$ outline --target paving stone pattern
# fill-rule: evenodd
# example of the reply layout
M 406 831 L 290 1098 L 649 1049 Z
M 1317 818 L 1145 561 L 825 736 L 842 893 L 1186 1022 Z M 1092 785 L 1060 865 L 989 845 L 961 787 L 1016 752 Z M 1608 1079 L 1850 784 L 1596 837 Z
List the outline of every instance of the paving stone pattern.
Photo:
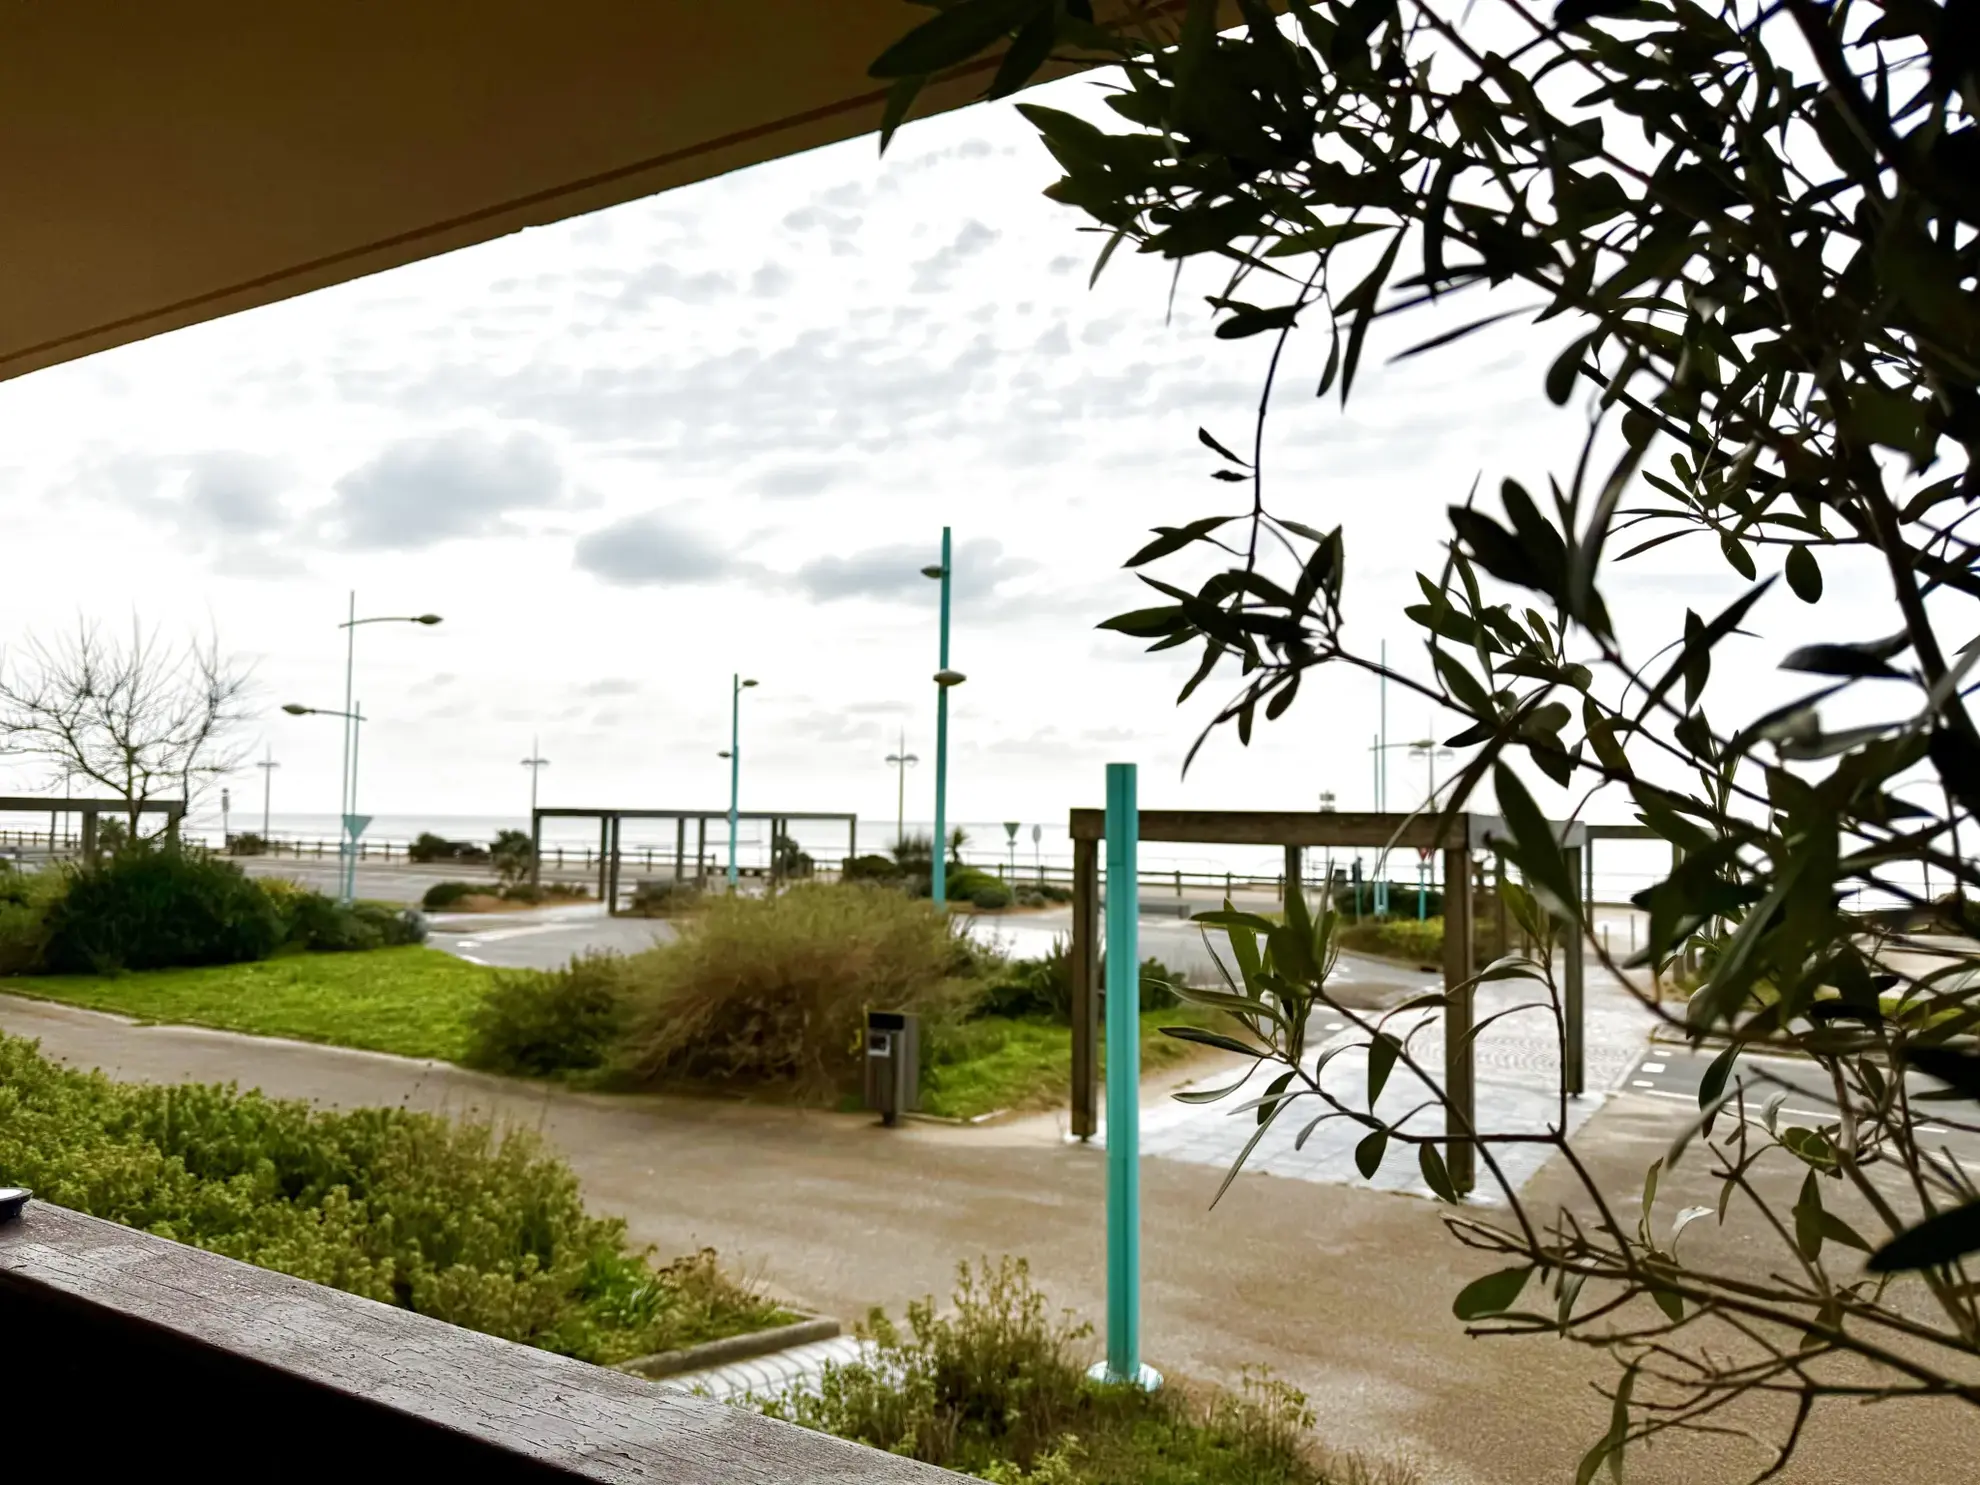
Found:
M 1560 1116 L 1558 1043 L 1549 1009 L 1513 1011 L 1485 1028 L 1474 1041 L 1478 1128 L 1486 1134 L 1539 1132 Z M 1585 1024 L 1586 1095 L 1566 1100 L 1566 1128 L 1572 1134 L 1626 1081 L 1649 1040 L 1654 1017 L 1615 979 L 1591 971 L 1587 988 Z M 1327 1107 L 1316 1098 L 1287 1104 L 1245 1161 L 1249 1171 L 1325 1183 L 1364 1183 L 1352 1156 L 1367 1129 L 1340 1116 L 1312 1123 Z M 1150 1156 L 1228 1168 L 1257 1130 L 1256 1112 L 1229 1112 L 1263 1091 L 1272 1073 L 1265 1068 L 1240 1092 L 1217 1104 L 1194 1105 L 1166 1099 L 1141 1109 L 1141 1151 Z M 1389 1027 L 1407 1038 L 1410 1055 L 1434 1077 L 1442 1078 L 1443 1048 L 1442 1015 L 1435 1010 L 1403 1013 Z M 1353 1049 L 1332 1057 L 1323 1075 L 1325 1085 L 1351 1107 L 1365 1107 L 1366 1053 Z M 1392 1145 L 1371 1186 L 1429 1197 L 1413 1149 Z M 1398 1064 L 1384 1089 L 1376 1110 L 1393 1122 L 1427 1099 L 1429 1090 L 1412 1072 Z M 1534 1000 L 1531 983 L 1501 980 L 1478 987 L 1477 1021 Z M 1507 1145 L 1492 1152 L 1515 1190 L 1536 1174 L 1550 1152 L 1542 1145 Z M 1316 1043 L 1308 1069 L 1333 1046 L 1364 1041 L 1366 1036 L 1330 1014 L 1315 1018 Z M 1477 1201 L 1496 1205 L 1504 1199 L 1481 1162 Z M 1442 1129 L 1442 1112 L 1432 1106 L 1405 1127 L 1428 1132 Z

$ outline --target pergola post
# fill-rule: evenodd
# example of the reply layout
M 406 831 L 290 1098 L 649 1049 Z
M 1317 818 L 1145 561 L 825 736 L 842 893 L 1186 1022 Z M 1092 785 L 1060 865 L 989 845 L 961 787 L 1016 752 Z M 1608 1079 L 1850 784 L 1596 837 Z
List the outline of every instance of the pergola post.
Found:
M 539 810 L 532 807 L 531 823 L 530 885 L 534 888 L 541 888 L 542 818 Z
M 1507 863 L 1503 852 L 1495 850 L 1493 857 L 1493 872 L 1494 920 L 1496 936 L 1495 957 L 1503 957 L 1510 953 L 1510 932 L 1509 909 L 1506 890 L 1507 874 Z
M 1073 842 L 1073 886 L 1070 958 L 1072 1046 L 1071 1132 L 1077 1139 L 1088 1140 L 1098 1131 L 1098 1025 L 1099 997 L 1096 990 L 1099 913 L 1098 870 L 1098 841 L 1076 837 Z
M 82 861 L 86 867 L 93 867 L 97 864 L 98 838 L 98 813 L 92 808 L 84 808 L 81 812 L 81 825 L 79 847 Z
M 1295 896 L 1301 894 L 1302 848 L 1295 845 L 1285 845 L 1284 850 L 1284 868 L 1283 872 L 1284 886 L 1282 902 L 1288 907 Z
M 1588 899 L 1588 909 L 1582 924 L 1569 924 L 1563 951 L 1563 1019 L 1562 1074 L 1564 1091 L 1573 1097 L 1585 1093 L 1584 980 L 1584 959 L 1586 936 L 1594 931 L 1592 890 Z M 1569 846 L 1564 853 L 1569 871 L 1580 881 L 1585 848 Z
M 677 817 L 676 848 L 674 855 L 674 881 L 679 882 L 684 875 L 685 817 Z
M 613 902 L 607 893 L 608 884 L 610 845 L 610 829 L 611 819 L 609 815 L 600 815 L 599 823 L 598 872 L 597 893 L 600 901 L 605 903 L 609 912 Z
M 1475 1186 L 1475 1100 L 1474 1055 L 1471 1033 L 1474 1024 L 1472 860 L 1467 844 L 1444 849 L 1444 976 L 1447 1003 L 1444 1014 L 1446 1123 L 1446 1166 L 1454 1189 L 1462 1195 Z
M 697 818 L 697 864 L 696 879 L 698 888 L 705 889 L 706 883 L 706 847 L 707 817 L 700 814 Z

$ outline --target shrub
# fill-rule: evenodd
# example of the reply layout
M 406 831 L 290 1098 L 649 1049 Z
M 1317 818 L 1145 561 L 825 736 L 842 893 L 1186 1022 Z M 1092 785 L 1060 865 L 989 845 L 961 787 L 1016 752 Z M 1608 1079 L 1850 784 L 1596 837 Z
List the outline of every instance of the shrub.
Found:
M 651 879 L 639 881 L 629 901 L 629 911 L 636 915 L 662 917 L 685 911 L 697 906 L 703 895 L 698 883 L 692 880 Z
M 1073 1485 L 1117 1481 L 1156 1485 L 1323 1485 L 1326 1479 L 1310 1454 L 1312 1416 L 1304 1395 L 1261 1372 L 1247 1374 L 1241 1395 L 1218 1394 L 1199 1408 L 1170 1387 L 1154 1391 L 1095 1383 L 1086 1376 L 1091 1330 L 1068 1314 L 1053 1315 L 1021 1259 L 960 1266 L 951 1315 L 937 1315 L 932 1298 L 909 1306 L 905 1334 L 877 1310 L 860 1329 L 876 1346 L 868 1360 L 828 1364 L 814 1391 L 796 1391 L 762 1402 L 765 1411 L 815 1429 L 1009 1485 Z
M 848 882 L 875 882 L 892 884 L 901 882 L 905 874 L 902 865 L 890 856 L 869 854 L 848 858 L 841 866 L 841 880 Z
M 1044 1016 L 1070 1024 L 1072 987 L 1070 947 L 1065 939 L 1057 938 L 1045 956 L 1010 961 L 990 977 L 974 1008 L 974 1014 L 1011 1017 Z M 1142 961 L 1139 1008 L 1143 1012 L 1170 1008 L 1179 1002 L 1169 986 L 1187 982 L 1186 976 L 1152 956 Z M 1101 955 L 1096 969 L 1104 1006 L 1105 955 Z
M 68 886 L 68 876 L 57 870 L 22 872 L 9 866 L 0 872 L 0 975 L 26 974 L 41 966 L 48 940 L 50 912 Z
M 1012 891 L 1002 882 L 993 880 L 972 888 L 968 895 L 969 902 L 976 908 L 986 910 L 1001 910 L 1011 906 L 1014 900 Z
M 105 973 L 119 970 L 229 963 L 265 958 L 285 939 L 285 925 L 272 898 L 231 863 L 194 851 L 142 843 L 129 846 L 98 867 L 76 872 L 65 894 L 50 908 L 44 964 L 55 973 Z
M 428 911 L 443 911 L 470 896 L 479 894 L 483 889 L 473 884 L 456 881 L 442 881 L 428 888 L 422 897 L 422 907 Z
M 498 1336 L 604 1363 L 775 1323 L 777 1310 L 724 1276 L 707 1252 L 657 1270 L 627 1243 L 622 1223 L 586 1214 L 574 1175 L 528 1130 L 497 1131 L 397 1108 L 330 1112 L 210 1085 L 136 1086 L 57 1067 L 23 1040 L 0 1036 L 0 1180 L 26 1185 L 51 1202 Z
M 500 1073 L 537 1076 L 594 1069 L 605 1063 L 624 1025 L 623 960 L 605 953 L 576 956 L 566 969 L 551 972 L 523 971 L 499 972 L 469 1019 L 469 1043 L 465 1061 L 474 1066 Z
M 775 898 L 719 897 L 672 942 L 624 960 L 630 1012 L 623 1060 L 628 1071 L 641 1079 L 719 1079 L 791 1085 L 806 1093 L 822 1094 L 855 1086 L 860 1072 L 858 1050 L 864 1010 L 870 1006 L 911 1011 L 935 1021 L 959 1016 L 971 993 L 964 976 L 973 960 L 944 921 L 901 894 L 859 884 L 804 884 Z
M 505 829 L 498 832 L 487 853 L 487 858 L 493 863 L 502 882 L 511 886 L 520 883 L 529 875 L 535 860 L 534 844 L 529 832 L 513 829 Z
M 528 882 L 519 881 L 503 886 L 498 895 L 502 900 L 534 905 L 545 901 L 550 894 L 541 887 Z
M 588 899 L 591 895 L 588 887 L 580 883 L 571 883 L 551 882 L 542 885 L 541 890 L 545 897 L 551 899 Z
M 452 841 L 429 832 L 422 832 L 409 846 L 407 852 L 408 860 L 415 863 L 431 863 L 441 861 L 482 862 L 489 860 L 489 853 L 471 843 Z
M 230 837 L 227 843 L 227 850 L 229 854 L 237 856 L 260 856 L 267 853 L 268 845 L 266 841 L 261 835 L 251 832 L 243 832 Z
M 378 902 L 360 902 L 348 907 L 315 890 L 285 879 L 266 879 L 258 884 L 275 905 L 284 923 L 283 943 L 312 952 L 350 952 L 423 943 L 426 936 L 425 920 L 418 913 Z

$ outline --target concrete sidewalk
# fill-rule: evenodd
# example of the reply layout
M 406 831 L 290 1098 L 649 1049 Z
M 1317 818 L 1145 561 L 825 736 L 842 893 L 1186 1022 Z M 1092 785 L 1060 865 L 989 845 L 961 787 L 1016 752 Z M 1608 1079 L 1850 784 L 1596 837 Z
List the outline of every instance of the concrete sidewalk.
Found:
M 1096 1148 L 1065 1144 L 1046 1120 L 974 1131 L 918 1124 L 884 1132 L 867 1119 L 731 1102 L 582 1095 L 379 1055 L 176 1027 L 141 1027 L 97 1013 L 0 997 L 0 1030 L 41 1038 L 48 1054 L 128 1079 L 233 1081 L 335 1105 L 398 1105 L 485 1116 L 537 1128 L 573 1163 L 596 1210 L 624 1214 L 634 1237 L 672 1255 L 705 1243 L 791 1301 L 853 1321 L 877 1303 L 899 1316 L 908 1299 L 948 1292 L 955 1263 L 981 1255 L 1024 1254 L 1051 1300 L 1097 1323 L 1104 1315 L 1103 1159 Z M 1256 1174 L 1241 1176 L 1214 1212 L 1206 1208 L 1220 1173 L 1204 1166 L 1154 1157 L 1144 1161 L 1145 1348 L 1151 1362 L 1173 1375 L 1236 1382 L 1244 1366 L 1262 1364 L 1309 1392 L 1329 1444 L 1417 1457 L 1432 1480 L 1457 1485 L 1527 1485 L 1572 1479 L 1576 1461 L 1605 1426 L 1608 1408 L 1592 1384 L 1614 1379 L 1605 1358 L 1551 1339 L 1472 1342 L 1449 1313 L 1453 1294 L 1484 1267 L 1443 1232 L 1438 1206 L 1406 1195 Z M 1791 1480 L 1800 1485 L 1958 1479 L 1980 1455 L 1980 1424 L 1954 1404 L 1887 1404 L 1877 1409 L 1840 1405 L 1818 1415 Z M 1587 1122 L 1582 1152 L 1624 1211 L 1686 1112 L 1672 1103 L 1622 1094 Z M 1637 1485 L 1748 1478 L 1766 1461 L 1757 1448 L 1673 1442 L 1629 1463 Z M 1695 1166 L 1665 1180 L 1669 1210 L 1708 1198 Z M 1728 1251 L 1758 1270 L 1778 1263 L 1778 1249 L 1760 1242 Z

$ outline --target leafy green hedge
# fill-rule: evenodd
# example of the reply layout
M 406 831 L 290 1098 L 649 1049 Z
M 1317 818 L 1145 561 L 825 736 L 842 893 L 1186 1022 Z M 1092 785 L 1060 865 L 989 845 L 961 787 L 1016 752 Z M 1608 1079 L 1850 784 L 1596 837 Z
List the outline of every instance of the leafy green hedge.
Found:
M 0 1036 L 0 1181 L 32 1187 L 41 1199 L 511 1340 L 604 1363 L 775 1324 L 781 1312 L 727 1278 L 706 1251 L 658 1269 L 627 1245 L 623 1223 L 586 1214 L 574 1175 L 526 1129 L 503 1132 L 394 1108 L 332 1113 L 211 1085 L 137 1086 L 58 1067 L 25 1040 Z

